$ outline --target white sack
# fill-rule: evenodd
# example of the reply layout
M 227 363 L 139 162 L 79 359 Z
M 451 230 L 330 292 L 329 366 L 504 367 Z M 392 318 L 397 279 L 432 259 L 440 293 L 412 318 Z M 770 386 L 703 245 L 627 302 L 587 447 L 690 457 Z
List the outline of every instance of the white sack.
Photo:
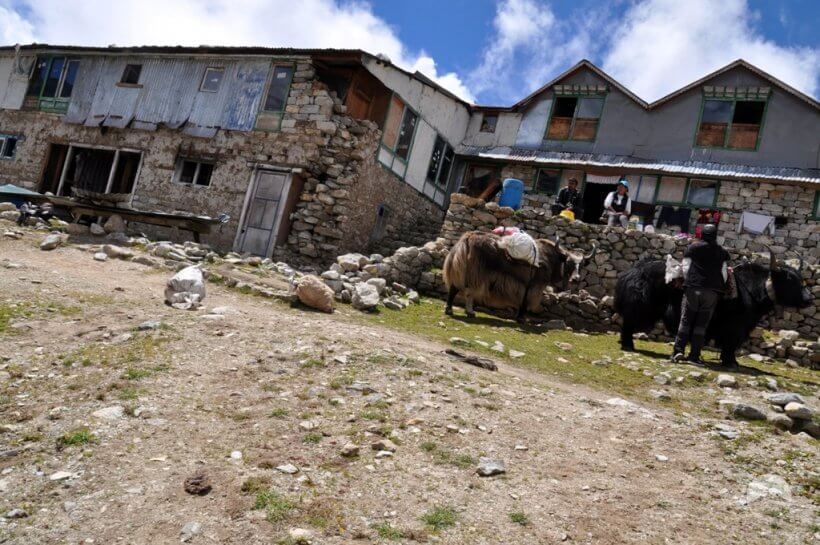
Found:
M 186 310 L 198 308 L 206 294 L 204 281 L 202 273 L 198 266 L 191 266 L 183 269 L 173 276 L 167 283 L 165 291 L 165 299 L 166 303 L 177 308 Z

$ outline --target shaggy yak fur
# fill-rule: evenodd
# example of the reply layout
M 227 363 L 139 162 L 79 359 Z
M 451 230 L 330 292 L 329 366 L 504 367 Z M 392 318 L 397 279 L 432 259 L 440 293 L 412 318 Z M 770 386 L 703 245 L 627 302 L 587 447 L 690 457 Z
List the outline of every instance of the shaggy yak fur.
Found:
M 492 233 L 476 232 L 466 232 L 449 252 L 445 261 L 443 274 L 448 293 L 446 313 L 452 315 L 452 305 L 459 292 L 463 292 L 467 316 L 474 316 L 474 302 L 487 307 L 515 312 L 517 319 L 522 320 L 527 310 L 534 312 L 540 311 L 543 292 L 547 285 L 563 291 L 580 276 L 580 267 L 595 253 L 586 256 L 565 250 L 556 242 L 543 239 L 536 240 L 539 256 L 537 268 L 524 261 L 512 259 L 499 244 L 501 237 Z

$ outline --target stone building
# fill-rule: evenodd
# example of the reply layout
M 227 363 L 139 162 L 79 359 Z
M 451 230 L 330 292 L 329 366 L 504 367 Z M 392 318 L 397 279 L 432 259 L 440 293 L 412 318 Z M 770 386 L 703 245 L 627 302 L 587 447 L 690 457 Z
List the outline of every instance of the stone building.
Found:
M 417 245 L 436 237 L 453 191 L 492 199 L 504 177 L 520 178 L 526 184 L 525 209 L 547 213 L 556 191 L 572 177 L 580 181 L 586 223 L 598 223 L 604 197 L 622 175 L 630 181 L 634 217 L 666 231 L 695 231 L 698 219 L 719 219 L 723 244 L 738 250 L 760 250 L 765 243 L 776 252 L 797 251 L 815 263 L 820 255 L 820 167 L 820 103 L 745 62 L 739 60 L 653 103 L 647 103 L 588 61 L 583 61 L 511 107 L 492 107 L 467 104 L 421 74 L 403 71 L 387 59 L 356 50 L 195 47 L 92 48 L 35 44 L 0 48 L 0 184 L 10 183 L 56 195 L 93 197 L 135 210 L 173 212 L 231 218 L 203 239 L 217 247 L 304 263 L 325 264 L 344 251 L 388 251 L 403 245 Z M 177 238 L 189 235 L 153 225 L 133 222 L 129 227 L 156 236 Z
M 386 60 L 355 50 L 183 47 L 95 48 L 35 45 L 0 49 L 0 184 L 9 183 L 60 196 L 86 197 L 133 210 L 176 212 L 216 217 L 225 214 L 231 219 L 203 239 L 217 247 L 301 262 L 327 262 L 346 250 L 389 250 L 400 245 L 421 243 L 435 236 L 443 218 L 453 149 L 465 132 L 470 113 L 468 105 L 423 76 L 402 71 Z M 129 228 L 162 237 L 176 238 L 188 235 L 141 222 Z M 430 182 L 427 175 L 432 153 L 439 157 L 435 180 Z

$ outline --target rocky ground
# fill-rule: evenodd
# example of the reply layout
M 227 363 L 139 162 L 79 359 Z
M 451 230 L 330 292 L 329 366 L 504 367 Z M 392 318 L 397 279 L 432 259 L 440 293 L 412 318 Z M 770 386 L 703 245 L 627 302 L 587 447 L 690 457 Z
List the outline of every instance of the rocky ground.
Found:
M 0 239 L 0 543 L 341 543 L 434 542 L 449 544 L 544 543 L 699 543 L 800 544 L 820 542 L 820 479 L 811 410 L 819 408 L 817 372 L 750 360 L 738 374 L 666 363 L 667 345 L 639 342 L 640 354 L 623 355 L 613 336 L 529 327 L 483 315 L 474 320 L 443 317 L 441 302 L 425 300 L 404 310 L 363 314 L 345 305 L 329 316 L 211 282 L 203 309 L 183 312 L 163 305 L 163 290 L 170 273 L 134 261 L 93 259 L 99 248 L 64 245 L 46 253 L 37 248 L 44 236 L 27 232 L 20 240 Z M 484 370 L 443 353 L 449 348 L 495 360 L 498 371 Z M 768 398 L 774 393 L 799 393 L 802 407 L 788 406 L 795 398 Z M 805 429 L 799 433 L 781 432 L 778 426 Z

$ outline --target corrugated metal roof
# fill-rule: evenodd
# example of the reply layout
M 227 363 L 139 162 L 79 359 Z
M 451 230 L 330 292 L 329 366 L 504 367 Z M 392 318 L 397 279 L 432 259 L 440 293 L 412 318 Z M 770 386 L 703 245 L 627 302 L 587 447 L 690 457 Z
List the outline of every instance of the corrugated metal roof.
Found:
M 650 160 L 627 156 L 547 151 L 534 149 L 503 147 L 460 146 L 456 153 L 461 156 L 492 160 L 555 166 L 563 165 L 617 168 L 625 170 L 636 170 L 699 177 L 740 179 L 745 180 L 780 181 L 816 184 L 820 185 L 820 169 L 808 169 L 754 166 L 696 161 L 664 161 Z

